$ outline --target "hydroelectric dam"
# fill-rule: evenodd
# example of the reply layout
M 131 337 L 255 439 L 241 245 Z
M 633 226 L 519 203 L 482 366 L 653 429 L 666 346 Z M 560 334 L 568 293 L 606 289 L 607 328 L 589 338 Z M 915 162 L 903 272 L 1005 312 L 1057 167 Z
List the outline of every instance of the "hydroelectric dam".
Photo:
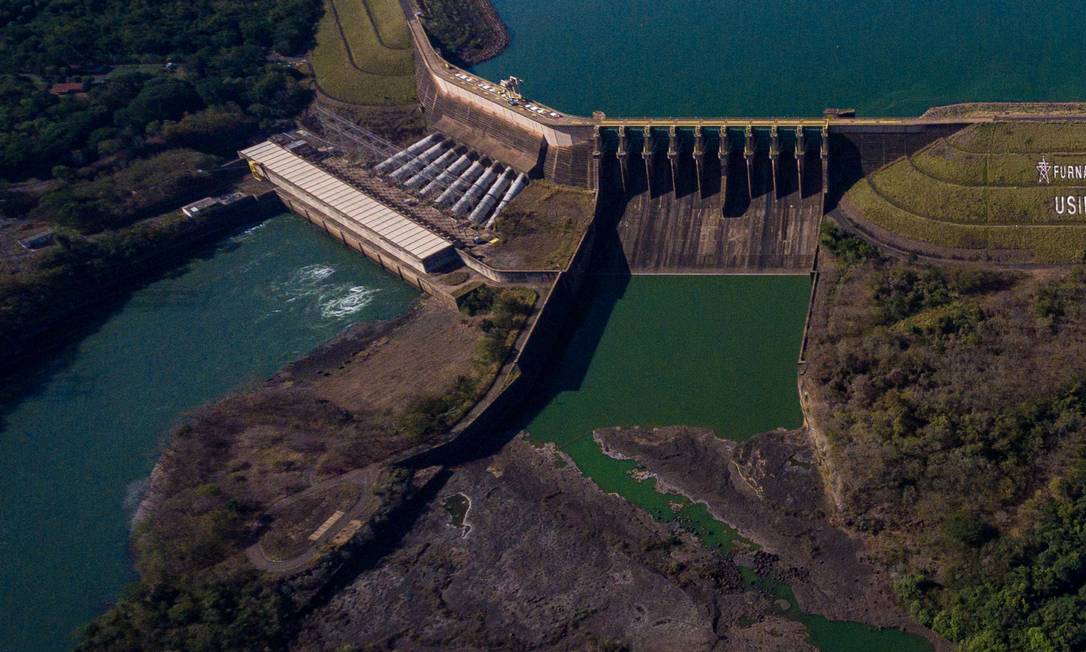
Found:
M 258 176 L 271 179 L 289 207 L 420 288 L 454 303 L 455 299 L 433 282 L 435 276 L 461 265 L 494 282 L 547 281 L 554 270 L 498 269 L 488 261 L 488 243 L 496 242 L 491 228 L 505 206 L 528 184 L 541 180 L 595 191 L 598 223 L 622 269 L 641 274 L 698 274 L 803 273 L 814 269 L 821 219 L 854 183 L 876 170 L 972 124 L 997 121 L 994 115 L 944 108 L 913 118 L 864 118 L 847 109 L 827 109 L 820 117 L 614 117 L 598 111 L 587 117 L 571 115 L 523 96 L 517 77 L 494 83 L 450 63 L 433 48 L 412 0 L 403 0 L 415 52 L 417 94 L 430 134 L 404 150 L 379 142 L 380 163 L 362 175 L 345 158 L 338 163 L 320 150 L 295 162 L 302 141 L 293 136 L 241 152 Z M 374 138 L 321 108 L 323 128 L 372 150 Z M 272 167 L 288 163 L 297 167 L 289 184 Z M 1024 114 L 998 120 L 1044 119 Z M 433 251 L 413 252 L 433 241 Z
M 416 49 L 418 95 L 430 127 L 533 178 L 595 189 L 601 198 L 619 207 L 614 226 L 628 267 L 634 273 L 803 273 L 813 266 L 821 218 L 853 183 L 868 173 L 974 123 L 993 118 L 928 115 L 912 118 L 863 118 L 846 111 L 828 110 L 821 117 L 698 117 L 688 118 L 614 117 L 598 112 L 589 117 L 565 115 L 558 109 L 525 99 L 504 84 L 482 79 L 449 63 L 434 50 L 418 18 L 409 21 Z

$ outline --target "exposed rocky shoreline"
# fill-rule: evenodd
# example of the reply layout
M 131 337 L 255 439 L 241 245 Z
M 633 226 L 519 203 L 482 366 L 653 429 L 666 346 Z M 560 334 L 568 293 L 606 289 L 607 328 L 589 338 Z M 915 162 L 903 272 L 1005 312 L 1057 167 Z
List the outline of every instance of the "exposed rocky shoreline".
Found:
M 480 49 L 466 52 L 462 58 L 467 63 L 474 65 L 496 57 L 502 53 L 508 46 L 510 42 L 510 35 L 507 27 L 490 0 L 468 0 L 475 5 L 484 24 L 483 32 L 487 34 L 488 38 L 485 45 Z
M 359 641 L 389 649 L 606 649 L 811 650 L 803 625 L 782 618 L 772 596 L 746 588 L 734 558 L 708 549 L 677 526 L 662 524 L 620 497 L 604 493 L 553 446 L 535 447 L 521 434 L 496 455 L 456 467 L 391 552 L 367 568 L 306 619 L 294 645 L 299 649 L 329 649 Z M 467 521 L 459 525 L 443 503 L 457 494 L 471 502 Z
M 461 0 L 465 6 L 460 7 L 458 16 L 460 26 L 476 36 L 479 42 L 472 46 L 458 47 L 441 42 L 441 38 L 428 27 L 435 45 L 443 51 L 443 55 L 458 64 L 472 66 L 498 56 L 508 47 L 510 40 L 509 31 L 490 0 Z M 422 0 L 428 14 L 435 15 L 434 8 L 441 9 L 442 4 L 433 0 Z
M 834 511 L 826 496 L 810 442 L 804 430 L 776 430 L 741 444 L 718 438 L 710 429 L 670 427 L 649 429 L 617 428 L 596 430 L 594 437 L 606 454 L 614 458 L 634 460 L 656 479 L 661 491 L 680 494 L 707 507 L 713 516 L 738 530 L 740 534 L 762 547 L 762 552 L 738 554 L 738 560 L 762 574 L 791 584 L 801 609 L 836 620 L 856 621 L 876 626 L 898 628 L 920 634 L 941 645 L 929 631 L 919 627 L 900 605 L 890 589 L 891 577 L 866 559 L 862 542 L 833 526 L 826 516 Z

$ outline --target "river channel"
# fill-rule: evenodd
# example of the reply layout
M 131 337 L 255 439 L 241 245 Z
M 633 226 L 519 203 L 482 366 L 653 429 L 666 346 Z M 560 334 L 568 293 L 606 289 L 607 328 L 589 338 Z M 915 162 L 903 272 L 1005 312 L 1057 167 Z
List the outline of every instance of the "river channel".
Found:
M 141 486 L 153 465 L 163 436 L 179 415 L 241 386 L 259 381 L 355 322 L 395 317 L 406 310 L 417 295 L 416 291 L 296 217 L 281 214 L 207 248 L 188 263 L 131 294 L 66 347 L 54 353 L 45 365 L 6 389 L 0 408 L 0 614 L 0 651 L 57 650 L 72 646 L 69 634 L 105 609 L 126 582 L 135 580 L 127 550 L 130 518 Z

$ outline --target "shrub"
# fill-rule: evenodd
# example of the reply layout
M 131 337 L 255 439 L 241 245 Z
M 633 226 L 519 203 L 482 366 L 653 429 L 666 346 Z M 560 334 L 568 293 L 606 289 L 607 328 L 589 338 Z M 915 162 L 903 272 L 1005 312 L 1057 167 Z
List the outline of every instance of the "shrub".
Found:
M 848 265 L 879 257 L 878 249 L 867 241 L 842 229 L 828 221 L 822 223 L 820 238 L 821 243 L 832 255 Z
M 992 539 L 996 533 L 989 523 L 979 514 L 962 510 L 958 510 L 950 514 L 943 522 L 943 531 L 949 538 L 958 543 L 973 548 L 980 547 Z
M 497 294 L 496 290 L 491 286 L 483 284 L 479 286 L 466 295 L 461 303 L 460 309 L 469 315 L 474 316 L 489 312 Z

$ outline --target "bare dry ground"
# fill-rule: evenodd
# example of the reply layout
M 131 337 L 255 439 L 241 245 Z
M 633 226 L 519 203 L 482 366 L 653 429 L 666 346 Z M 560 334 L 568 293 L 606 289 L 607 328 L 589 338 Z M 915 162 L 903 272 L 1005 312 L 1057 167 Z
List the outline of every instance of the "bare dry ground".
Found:
M 470 319 L 441 305 L 436 299 L 425 297 L 406 316 L 391 323 L 362 329 L 329 344 L 303 360 L 288 367 L 279 377 L 284 384 L 306 386 L 319 398 L 351 411 L 388 412 L 403 406 L 420 397 L 443 391 L 470 367 L 480 333 Z
M 591 191 L 536 180 L 505 208 L 496 221 L 494 229 L 500 239 L 499 243 L 486 252 L 486 259 L 489 264 L 500 269 L 545 269 L 558 270 L 564 268 L 593 216 L 594 199 Z
M 401 419 L 420 398 L 448 393 L 458 377 L 469 372 L 480 330 L 471 319 L 444 307 L 435 299 L 423 298 L 406 314 L 392 321 L 356 326 L 253 390 L 232 395 L 191 415 L 174 433 L 152 476 L 151 490 L 140 511 L 157 522 L 136 545 L 165 552 L 149 556 L 157 572 L 183 571 L 196 561 L 184 547 L 214 546 L 219 555 L 229 557 L 245 544 L 252 518 L 271 518 L 281 535 L 278 547 L 288 552 L 298 547 L 297 535 L 312 524 L 307 515 L 296 511 L 260 516 L 275 503 L 342 474 L 380 462 L 421 442 L 416 434 L 405 433 Z M 193 520 L 221 522 L 206 533 L 204 544 L 190 534 Z M 319 510 L 325 517 L 336 508 L 329 503 Z M 289 522 L 292 514 L 303 519 L 297 526 Z M 245 506 L 241 513 L 231 505 Z
M 803 627 L 776 617 L 771 596 L 745 589 L 738 569 L 729 557 L 701 546 L 692 536 L 657 521 L 619 497 L 605 494 L 553 447 L 538 448 L 519 436 L 496 456 L 459 466 L 392 552 L 363 572 L 304 622 L 295 649 L 321 650 L 353 645 L 385 649 L 653 649 L 740 650 L 810 650 Z M 463 527 L 458 527 L 442 502 L 459 493 L 470 501 Z

